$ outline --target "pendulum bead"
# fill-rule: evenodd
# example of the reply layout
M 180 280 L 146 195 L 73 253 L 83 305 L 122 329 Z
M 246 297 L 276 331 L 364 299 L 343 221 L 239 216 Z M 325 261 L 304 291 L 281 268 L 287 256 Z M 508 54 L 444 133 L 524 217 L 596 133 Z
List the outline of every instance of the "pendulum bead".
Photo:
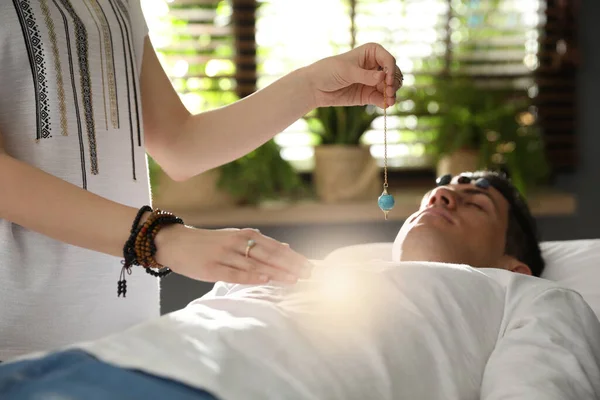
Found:
M 380 209 L 384 212 L 385 218 L 387 221 L 389 211 L 390 211 L 394 208 L 395 202 L 394 197 L 387 192 L 387 188 L 386 190 L 385 187 L 382 193 L 378 199 L 378 205 Z

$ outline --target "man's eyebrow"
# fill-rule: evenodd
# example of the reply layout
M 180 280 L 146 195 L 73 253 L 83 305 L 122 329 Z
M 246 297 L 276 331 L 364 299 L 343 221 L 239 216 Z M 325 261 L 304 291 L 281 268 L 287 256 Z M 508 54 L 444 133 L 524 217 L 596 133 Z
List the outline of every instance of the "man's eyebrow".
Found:
M 481 190 L 473 188 L 466 188 L 461 190 L 462 194 L 463 193 L 474 195 L 479 194 L 487 196 L 492 202 L 495 208 L 498 209 L 498 205 L 495 200 L 488 191 L 484 190 Z

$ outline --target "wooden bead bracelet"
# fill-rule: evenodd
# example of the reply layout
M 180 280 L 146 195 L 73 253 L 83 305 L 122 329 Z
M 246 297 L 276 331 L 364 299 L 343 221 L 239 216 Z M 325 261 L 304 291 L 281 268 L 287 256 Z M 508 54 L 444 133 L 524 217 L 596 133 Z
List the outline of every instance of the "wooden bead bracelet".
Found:
M 132 266 L 139 265 L 143 267 L 147 273 L 153 276 L 162 278 L 172 272 L 170 268 L 162 265 L 155 260 L 156 250 L 157 252 L 155 241 L 156 236 L 162 227 L 175 224 L 185 224 L 182 220 L 171 213 L 158 209 L 154 210 L 149 206 L 143 206 L 138 212 L 134 221 L 129 238 L 125 244 L 123 251 L 124 257 L 117 293 L 119 298 L 122 294 L 126 298 L 127 286 L 125 276 L 125 272 L 130 276 Z M 146 220 L 141 226 L 139 223 L 142 217 L 145 212 L 152 212 Z

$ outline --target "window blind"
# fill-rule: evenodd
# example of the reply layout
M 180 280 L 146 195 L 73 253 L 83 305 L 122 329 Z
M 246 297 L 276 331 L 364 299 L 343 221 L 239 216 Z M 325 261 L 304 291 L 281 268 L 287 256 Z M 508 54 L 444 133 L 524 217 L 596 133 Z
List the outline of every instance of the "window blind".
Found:
M 231 1 L 197 0 L 178 0 L 174 1 L 156 0 L 143 0 L 142 5 L 149 27 L 150 35 L 161 62 L 180 97 L 191 112 L 199 112 L 225 105 L 237 100 L 243 95 L 255 90 L 255 86 L 247 86 L 248 76 L 252 79 L 255 73 L 248 74 L 248 70 L 252 68 L 253 60 L 242 51 L 238 51 L 239 38 L 244 32 L 242 17 L 233 18 L 233 6 Z
M 404 92 L 430 85 L 432 78 L 450 67 L 456 75 L 465 75 L 498 87 L 510 88 L 516 94 L 530 98 L 532 106 L 528 111 L 542 129 L 549 161 L 554 171 L 573 170 L 577 163 L 576 140 L 575 74 L 579 60 L 575 30 L 576 2 L 564 0 L 222 0 L 175 0 L 164 4 L 161 20 L 166 22 L 151 27 L 153 39 L 176 88 L 192 111 L 199 111 L 231 102 L 269 84 L 289 71 L 330 55 L 340 53 L 360 44 L 373 41 L 381 43 L 395 55 L 405 77 Z M 411 101 L 405 101 L 401 90 L 399 100 L 388 121 L 390 168 L 425 168 L 431 165 L 424 152 L 426 143 L 431 137 L 435 107 L 417 113 Z M 275 138 L 282 148 L 282 155 L 302 171 L 312 169 L 312 148 L 318 141 L 304 120 L 300 120 Z M 379 117 L 363 138 L 374 156 L 382 158 L 383 122 Z M 156 8 L 156 3 L 165 0 L 145 0 L 147 9 Z

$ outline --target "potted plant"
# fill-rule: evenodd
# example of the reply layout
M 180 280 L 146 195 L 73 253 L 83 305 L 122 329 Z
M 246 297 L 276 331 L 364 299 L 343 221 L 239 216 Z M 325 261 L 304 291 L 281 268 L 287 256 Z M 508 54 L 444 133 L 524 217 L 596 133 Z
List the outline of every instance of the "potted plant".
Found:
M 463 171 L 486 168 L 491 169 L 503 169 L 510 174 L 515 185 L 523 192 L 547 175 L 548 167 L 544 154 L 544 148 L 538 127 L 535 124 L 535 117 L 529 110 L 526 95 L 516 99 L 513 92 L 483 87 L 472 80 L 448 76 L 441 76 L 434 79 L 433 86 L 413 91 L 409 98 L 415 102 L 415 112 L 425 112 L 432 109 L 431 105 L 435 104 L 436 115 L 435 132 L 431 141 L 427 146 L 427 150 L 437 162 L 437 172 L 439 176 L 449 173 L 455 175 Z
M 361 137 L 371 126 L 378 114 L 373 106 L 353 106 L 351 107 L 327 107 L 319 108 L 306 118 L 311 131 L 319 135 L 321 140 L 320 144 L 315 147 L 315 166 L 313 177 L 317 196 L 322 202 L 331 203 L 345 201 L 352 201 L 375 198 L 381 193 L 381 182 L 380 169 L 375 160 L 371 155 L 369 147 L 361 145 Z
M 292 201 L 307 195 L 307 187 L 300 176 L 288 162 L 281 157 L 279 146 L 271 140 L 243 157 L 219 168 L 220 174 L 217 184 L 218 188 L 226 192 L 235 199 L 238 204 L 249 204 L 256 205 L 268 201 Z
M 299 175 L 287 161 L 281 158 L 279 146 L 271 140 L 248 154 L 223 166 L 207 171 L 182 182 L 176 182 L 169 178 L 150 157 L 149 161 L 150 175 L 154 202 L 158 206 L 166 209 L 178 211 L 186 211 L 247 204 L 255 205 L 271 200 L 292 200 L 305 195 L 307 188 Z
M 174 181 L 167 175 L 153 159 L 149 158 L 150 179 L 152 192 L 153 204 L 157 207 L 169 210 L 175 212 L 182 212 L 232 206 L 236 204 L 236 200 L 234 196 L 218 187 L 218 181 L 221 175 L 220 169 L 216 168 L 202 173 L 184 181 Z

